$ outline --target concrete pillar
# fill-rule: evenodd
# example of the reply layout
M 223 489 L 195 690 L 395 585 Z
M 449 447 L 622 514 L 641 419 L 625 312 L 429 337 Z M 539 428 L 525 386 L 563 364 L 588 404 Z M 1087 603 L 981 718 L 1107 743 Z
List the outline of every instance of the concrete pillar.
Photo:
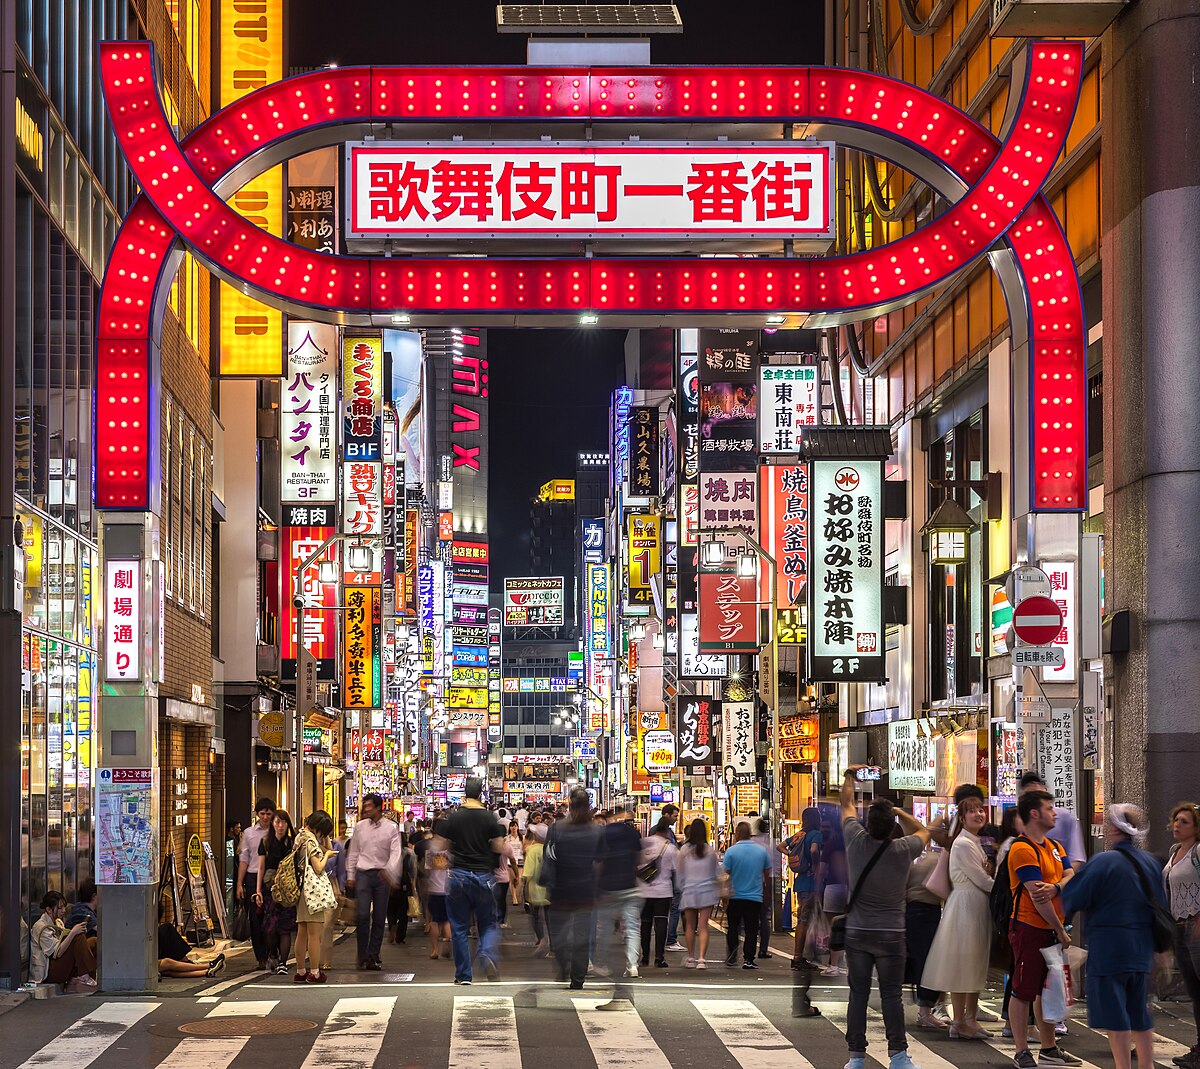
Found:
M 1195 548 L 1200 517 L 1200 162 L 1200 94 L 1196 90 L 1196 58 L 1200 53 L 1200 7 L 1192 0 L 1136 0 L 1106 33 L 1103 43 L 1103 200 L 1104 432 L 1107 610 L 1128 609 L 1132 618 L 1131 652 L 1105 659 L 1112 684 L 1114 744 L 1106 762 L 1106 797 L 1148 805 L 1152 822 L 1151 846 L 1170 841 L 1164 824 L 1175 799 L 1196 794 L 1195 772 L 1200 754 L 1200 569 Z

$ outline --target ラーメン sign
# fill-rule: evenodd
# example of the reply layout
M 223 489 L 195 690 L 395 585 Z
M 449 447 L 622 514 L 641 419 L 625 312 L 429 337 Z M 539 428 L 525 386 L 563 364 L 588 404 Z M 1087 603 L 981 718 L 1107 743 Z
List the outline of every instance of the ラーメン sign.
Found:
M 403 147 L 362 144 L 347 145 L 348 238 L 428 238 L 458 235 L 693 238 L 728 235 L 822 239 L 833 237 L 832 144 L 797 141 L 696 145 L 645 142 L 629 145 L 513 143 L 479 146 L 463 142 Z
M 811 461 L 811 572 L 809 580 L 810 603 L 808 644 L 810 679 L 840 681 L 879 681 L 885 678 L 882 600 L 883 573 L 882 504 L 883 465 L 880 460 L 823 459 Z

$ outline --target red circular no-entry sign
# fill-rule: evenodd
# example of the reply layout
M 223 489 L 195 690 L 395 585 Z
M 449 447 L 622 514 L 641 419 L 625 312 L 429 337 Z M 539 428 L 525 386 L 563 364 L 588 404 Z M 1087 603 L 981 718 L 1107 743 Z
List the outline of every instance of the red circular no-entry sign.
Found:
M 1042 596 L 1034 596 L 1022 600 L 1014 610 L 1013 627 L 1018 638 L 1031 645 L 1040 646 L 1049 644 L 1058 636 L 1063 625 L 1063 614 L 1061 609 L 1053 599 Z

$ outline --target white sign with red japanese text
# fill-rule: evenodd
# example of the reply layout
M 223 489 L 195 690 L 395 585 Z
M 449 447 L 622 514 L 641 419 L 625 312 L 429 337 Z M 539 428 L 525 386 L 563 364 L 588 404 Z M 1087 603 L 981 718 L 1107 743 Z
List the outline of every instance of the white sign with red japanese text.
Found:
M 135 681 L 141 678 L 141 650 L 142 646 L 141 625 L 141 562 L 137 560 L 106 560 L 105 565 L 105 598 L 104 603 L 106 680 L 111 681 Z
M 1075 605 L 1076 597 L 1076 563 L 1072 561 L 1042 561 L 1041 566 L 1049 580 L 1051 589 L 1050 596 L 1062 612 L 1063 624 L 1050 646 L 1062 649 L 1063 661 L 1058 667 L 1042 667 L 1041 672 L 1042 682 L 1073 683 L 1076 677 L 1078 655 L 1077 651 L 1078 621 Z
M 678 238 L 778 236 L 827 239 L 833 235 L 832 145 L 799 141 L 726 144 L 643 143 L 610 146 L 593 143 L 476 144 L 456 143 L 403 148 L 373 144 L 346 145 L 348 238 L 541 235 L 583 237 L 655 236 Z
M 881 460 L 835 459 L 813 460 L 810 473 L 811 561 L 809 576 L 810 605 L 808 642 L 810 679 L 847 682 L 885 679 L 882 598 L 883 544 L 882 486 L 883 470 Z
M 281 391 L 280 430 L 281 452 L 281 500 L 286 502 L 333 504 L 337 499 L 337 440 L 335 410 L 338 375 L 338 332 L 335 325 L 292 320 L 288 326 L 288 346 L 286 372 Z
M 343 502 L 342 533 L 365 536 L 382 535 L 382 466 L 380 462 L 352 461 L 343 464 Z

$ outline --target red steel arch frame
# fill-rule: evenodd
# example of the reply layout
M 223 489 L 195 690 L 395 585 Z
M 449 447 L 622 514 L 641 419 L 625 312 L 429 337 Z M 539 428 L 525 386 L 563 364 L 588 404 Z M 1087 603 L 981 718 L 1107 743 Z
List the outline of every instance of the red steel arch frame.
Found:
M 1064 232 L 1040 190 L 1064 147 L 1083 78 L 1083 42 L 1031 42 L 1014 69 L 1001 141 L 964 113 L 925 91 L 887 77 L 837 68 L 340 68 L 305 74 L 258 90 L 216 114 L 180 144 L 174 139 L 156 88 L 152 46 L 140 41 L 102 44 L 101 69 L 107 106 L 123 152 L 143 191 L 131 207 L 110 254 L 97 319 L 97 381 L 95 411 L 95 504 L 100 509 L 144 511 L 156 505 L 158 339 L 166 290 L 185 246 L 221 278 L 290 313 L 360 325 L 387 324 L 394 313 L 455 318 L 579 314 L 648 315 L 809 313 L 812 326 L 868 319 L 913 301 L 989 254 L 1009 305 L 1013 352 L 1028 366 L 1028 390 L 1014 389 L 1015 416 L 1029 419 L 1029 473 L 1016 473 L 1015 511 L 1081 511 L 1086 501 L 1085 328 L 1078 276 Z M 953 204 L 944 214 L 902 239 L 865 252 L 823 259 L 549 258 L 368 258 L 315 253 L 266 233 L 235 213 L 222 198 L 289 156 L 371 133 L 390 123 L 577 123 L 581 122 L 806 123 L 808 131 L 895 161 Z

